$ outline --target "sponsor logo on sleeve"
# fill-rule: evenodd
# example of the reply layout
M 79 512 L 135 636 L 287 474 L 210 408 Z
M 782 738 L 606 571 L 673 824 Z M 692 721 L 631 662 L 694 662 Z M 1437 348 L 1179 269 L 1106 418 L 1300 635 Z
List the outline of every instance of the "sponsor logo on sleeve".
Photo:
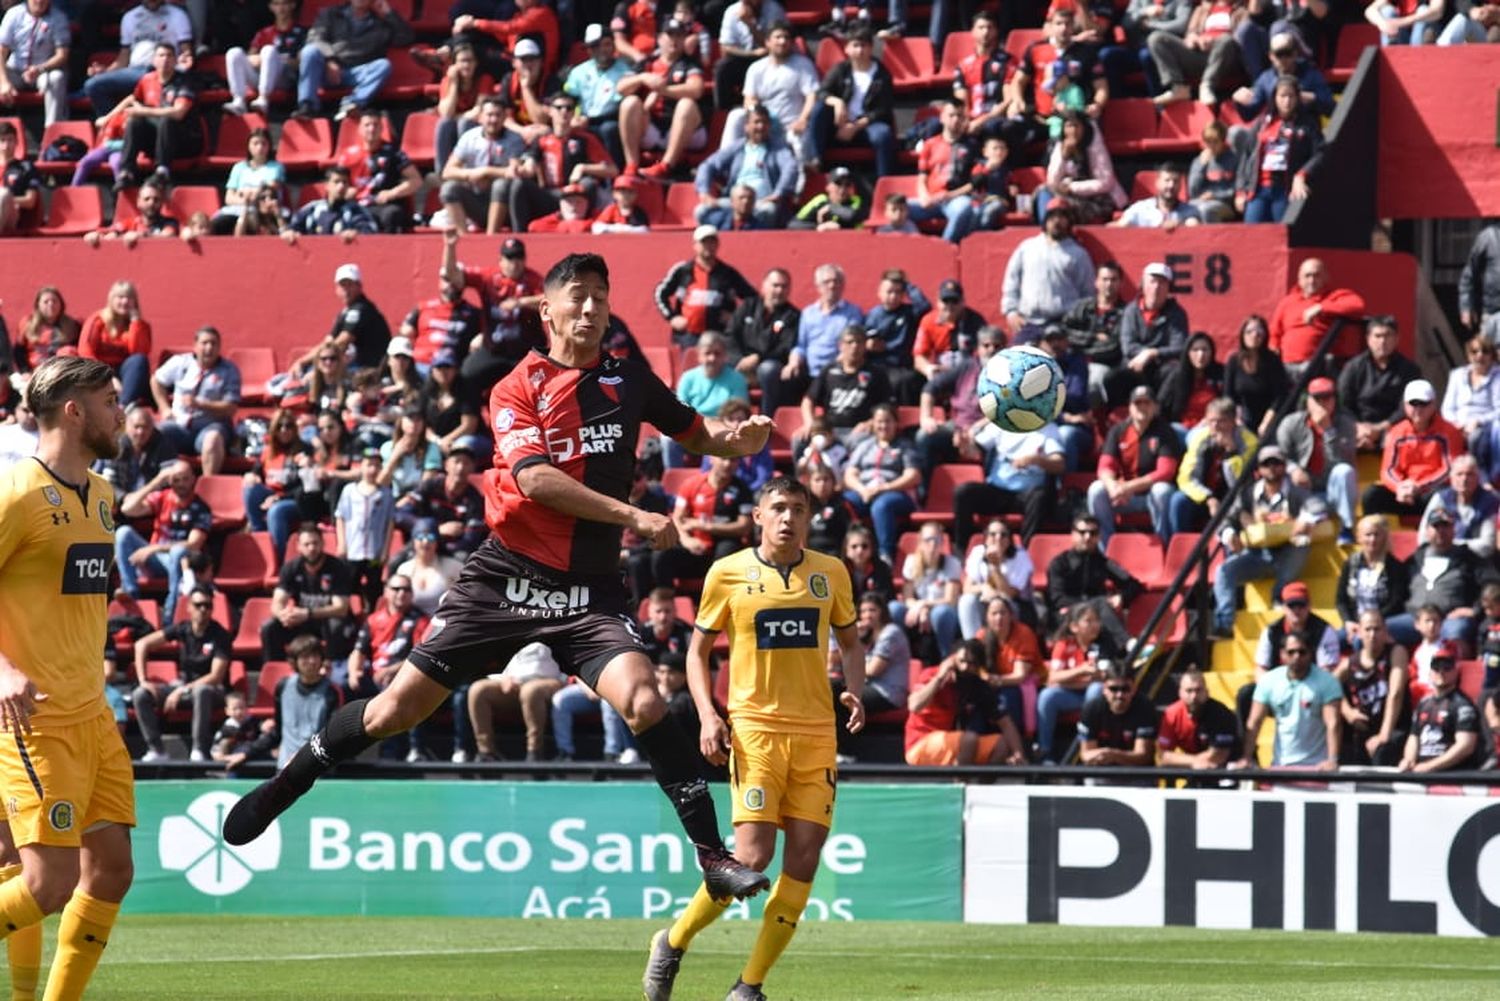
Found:
M 494 425 L 497 432 L 504 433 L 510 430 L 514 423 L 515 419 L 515 412 L 510 408 L 501 408 L 494 417 Z

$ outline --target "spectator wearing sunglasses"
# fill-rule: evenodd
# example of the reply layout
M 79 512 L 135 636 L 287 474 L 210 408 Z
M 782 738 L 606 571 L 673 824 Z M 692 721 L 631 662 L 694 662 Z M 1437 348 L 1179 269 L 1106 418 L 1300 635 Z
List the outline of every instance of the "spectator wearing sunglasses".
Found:
M 1299 636 L 1313 652 L 1313 663 L 1330 672 L 1339 665 L 1341 654 L 1339 633 L 1330 623 L 1310 610 L 1310 593 L 1306 583 L 1294 581 L 1281 589 L 1280 598 L 1285 614 L 1266 625 L 1258 639 L 1254 659 L 1255 681 L 1241 687 L 1237 694 L 1236 705 L 1238 716 L 1243 722 L 1249 719 L 1255 689 L 1265 676 L 1283 662 L 1282 649 L 1295 636 Z
M 1281 649 L 1282 665 L 1270 671 L 1256 683 L 1246 733 L 1242 764 L 1246 767 L 1257 766 L 1257 746 L 1260 729 L 1268 717 L 1276 723 L 1271 767 L 1304 768 L 1331 771 L 1337 770 L 1341 727 L 1339 707 L 1343 695 L 1341 686 L 1330 672 L 1313 664 L 1314 645 L 1302 633 L 1291 633 Z
M 1092 766 L 1151 767 L 1155 762 L 1155 747 L 1159 723 L 1157 710 L 1148 697 L 1140 695 L 1127 665 L 1119 662 L 1110 662 L 1101 666 L 1103 680 L 1102 691 L 1084 704 L 1078 725 L 1079 763 Z
M 1086 603 L 1094 605 L 1099 612 L 1104 628 L 1120 648 L 1124 648 L 1130 639 L 1123 626 L 1124 612 L 1142 589 L 1142 584 L 1119 564 L 1105 555 L 1099 544 L 1100 522 L 1091 515 L 1082 515 L 1074 520 L 1072 528 L 1072 546 L 1053 558 L 1047 569 L 1046 604 L 1059 620 L 1075 605 Z
M 233 638 L 226 628 L 212 618 L 213 592 L 209 587 L 197 587 L 188 595 L 189 618 L 150 633 L 136 642 L 134 650 L 138 684 L 131 697 L 147 748 L 143 762 L 167 761 L 159 716 L 192 706 L 192 742 L 190 761 L 208 761 L 214 730 L 214 716 L 223 703 Z M 151 652 L 169 644 L 177 645 L 177 676 L 173 681 L 155 680 L 148 675 L 148 659 Z
M 1482 748 L 1480 738 L 1483 731 L 1479 710 L 1458 687 L 1458 650 L 1453 643 L 1443 643 L 1434 654 L 1431 663 L 1431 693 L 1421 700 L 1412 716 L 1412 726 L 1399 767 L 1401 771 L 1428 772 L 1476 768 L 1490 755 L 1489 749 Z
M 1424 378 L 1407 383 L 1403 394 L 1405 418 L 1392 426 L 1386 434 L 1379 481 L 1367 488 L 1363 496 L 1363 512 L 1415 516 L 1421 514 L 1431 495 L 1440 489 L 1449 477 L 1453 459 L 1467 450 L 1463 433 L 1438 415 L 1434 386 Z

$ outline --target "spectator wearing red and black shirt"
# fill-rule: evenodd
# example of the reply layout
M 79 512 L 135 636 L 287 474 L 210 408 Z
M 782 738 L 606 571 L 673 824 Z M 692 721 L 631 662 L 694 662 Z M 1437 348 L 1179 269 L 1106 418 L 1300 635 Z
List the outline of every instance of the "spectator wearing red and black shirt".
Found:
M 421 366 L 430 366 L 437 352 L 447 349 L 461 358 L 466 356 L 481 331 L 482 317 L 481 311 L 463 297 L 464 284 L 451 282 L 445 270 L 440 279 L 440 294 L 413 307 L 402 322 L 399 334 L 410 341 L 412 358 Z
M 180 221 L 166 210 L 166 194 L 164 185 L 152 178 L 140 187 L 136 194 L 136 213 L 126 219 L 118 219 L 107 229 L 84 234 L 85 243 L 96 247 L 101 240 L 120 239 L 128 248 L 143 238 L 174 238 L 180 235 Z
M 615 178 L 612 187 L 612 202 L 594 218 L 591 228 L 592 233 L 632 233 L 649 231 L 650 221 L 644 209 L 637 205 L 639 178 L 621 175 Z
M 1411 729 L 1398 770 L 1424 772 L 1475 768 L 1489 756 L 1490 749 L 1479 746 L 1483 729 L 1479 711 L 1474 704 L 1458 687 L 1458 651 L 1455 643 L 1444 641 L 1434 653 L 1431 660 L 1432 692 L 1421 700 L 1412 716 Z
M 918 152 L 918 172 L 916 198 L 909 205 L 910 218 L 919 224 L 928 220 L 945 219 L 943 238 L 957 244 L 976 226 L 971 196 L 973 170 L 978 161 L 978 155 L 967 135 L 964 103 L 954 96 L 944 103 L 941 110 L 942 132 L 923 141 Z
M 358 633 L 348 661 L 347 690 L 350 698 L 369 697 L 388 686 L 409 653 L 426 634 L 431 620 L 413 606 L 411 581 L 403 575 L 394 573 L 385 584 L 383 600 L 367 618 Z
M 609 26 L 614 38 L 615 47 L 618 53 L 635 63 L 645 63 L 655 53 L 657 30 L 656 4 L 651 0 L 622 0 L 616 6 Z
M 1031 133 L 1026 139 L 1039 136 L 1039 125 L 1045 125 L 1053 140 L 1061 135 L 1061 111 L 1078 109 L 1096 120 L 1109 96 L 1109 83 L 1099 70 L 1097 47 L 1075 40 L 1074 7 L 1069 4 L 1053 6 L 1043 29 L 1045 38 L 1027 45 L 1011 82 L 1014 102 L 1020 104 L 1030 116 Z
M 938 308 L 925 313 L 919 321 L 913 352 L 914 368 L 929 380 L 941 370 L 961 362 L 962 358 L 973 353 L 979 331 L 984 325 L 983 317 L 976 311 L 966 305 L 962 285 L 954 279 L 946 279 L 938 287 Z
M 1026 138 L 1024 121 L 1015 116 L 1008 84 L 1016 69 L 1012 55 L 1000 46 L 1001 33 L 996 14 L 983 9 L 974 15 L 971 31 L 975 49 L 955 66 L 952 84 L 953 97 L 964 103 L 967 111 L 966 133 L 975 138 L 1001 137 L 1009 144 L 1024 143 Z
M 667 584 L 676 579 L 701 579 L 714 560 L 733 554 L 745 546 L 750 534 L 754 495 L 736 473 L 736 460 L 729 458 L 712 458 L 708 470 L 686 480 L 679 490 L 672 515 L 679 537 L 679 546 L 658 552 L 653 563 L 653 573 L 658 583 Z
M 1089 488 L 1087 498 L 1089 510 L 1100 524 L 1100 546 L 1106 545 L 1114 532 L 1117 513 L 1149 512 L 1155 533 L 1165 540 L 1169 534 L 1168 506 L 1175 489 L 1176 477 L 1182 454 L 1181 440 L 1171 424 L 1159 415 L 1156 401 L 1149 387 L 1139 386 L 1132 392 L 1127 419 L 1111 427 L 1100 450 L 1097 479 Z
M 658 309 L 671 328 L 674 340 L 680 345 L 695 344 L 699 335 L 710 329 L 722 331 L 729 329 L 730 318 L 741 301 L 756 298 L 756 291 L 737 270 L 719 259 L 719 231 L 711 225 L 700 225 L 693 231 L 694 257 L 673 266 L 655 290 L 654 297 Z
M 1081 711 L 1077 732 L 1080 743 L 1079 760 L 1084 765 L 1149 767 L 1155 763 L 1155 746 L 1158 735 L 1158 713 L 1148 698 L 1138 693 L 1128 667 L 1122 663 L 1112 662 L 1102 668 L 1102 693 L 1087 700 Z
M 154 72 L 148 73 L 137 83 L 125 109 L 126 118 L 121 168 L 117 173 L 114 187 L 117 192 L 137 184 L 136 170 L 138 157 L 144 153 L 153 157 L 158 175 L 169 171 L 173 160 L 197 155 L 202 151 L 204 136 L 201 117 L 197 111 L 198 92 L 189 76 L 178 72 L 176 49 L 167 42 L 157 45 L 152 57 Z
M 387 125 L 384 112 L 365 108 L 359 115 L 359 141 L 338 153 L 336 164 L 347 169 L 355 189 L 355 198 L 374 218 L 380 231 L 386 233 L 410 232 L 414 205 L 411 200 L 422 188 L 423 180 L 417 168 L 400 148 L 383 135 Z
M 484 337 L 478 348 L 469 352 L 460 370 L 460 377 L 469 385 L 490 386 L 511 370 L 526 352 L 547 345 L 538 310 L 542 295 L 542 277 L 527 266 L 524 242 L 512 236 L 501 244 L 498 264 L 493 267 L 461 264 L 457 255 L 459 232 L 455 229 L 445 230 L 442 272 L 446 281 L 458 287 L 475 289 L 479 295 L 483 316 Z
M 1243 214 L 1245 223 L 1281 222 L 1291 201 L 1304 200 L 1309 194 L 1308 180 L 1320 162 L 1324 139 L 1316 113 L 1303 108 L 1300 97 L 1300 85 L 1295 77 L 1287 76 L 1277 81 L 1271 106 L 1251 127 L 1253 139 L 1243 145 L 1236 181 L 1235 207 Z
M 658 36 L 658 55 L 639 72 L 622 78 L 616 87 L 623 96 L 619 110 L 620 134 L 627 175 L 638 172 L 655 179 L 667 179 L 690 149 L 701 149 L 706 143 L 706 82 L 702 64 L 684 49 L 684 40 L 689 27 L 674 17 L 665 22 Z M 663 149 L 661 161 L 643 171 L 639 167 L 642 149 Z
M 596 201 L 598 186 L 612 180 L 618 171 L 598 137 L 583 127 L 574 127 L 577 98 L 558 91 L 547 100 L 547 115 L 542 132 L 536 137 L 518 163 L 516 183 L 511 186 L 509 209 L 512 227 L 518 232 L 528 231 L 532 220 L 559 210 L 563 189 L 578 186 L 587 200 L 584 215 Z
M 1238 719 L 1228 707 L 1209 697 L 1202 673 L 1190 668 L 1179 679 L 1179 699 L 1167 708 L 1161 718 L 1157 736 L 1158 762 L 1164 766 L 1206 770 L 1223 768 L 1241 745 Z

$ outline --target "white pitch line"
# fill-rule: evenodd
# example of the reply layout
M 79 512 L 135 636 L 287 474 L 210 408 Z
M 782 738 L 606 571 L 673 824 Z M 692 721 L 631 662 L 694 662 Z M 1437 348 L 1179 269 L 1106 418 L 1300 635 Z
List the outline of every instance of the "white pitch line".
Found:
M 1400 963 L 1381 965 L 1352 961 L 1283 960 L 1176 957 L 1158 958 L 1111 955 L 1098 957 L 1098 962 L 1160 966 L 1224 966 L 1378 970 L 1384 968 L 1438 972 L 1500 973 L 1500 964 Z M 645 947 L 558 946 L 503 946 L 471 948 L 393 950 L 377 952 L 342 952 L 277 955 L 264 957 L 277 962 L 323 962 L 341 960 L 561 953 L 587 950 L 592 953 L 646 953 Z M 937 952 L 923 950 L 922 959 L 1011 961 L 1075 963 L 1085 960 L 1076 954 Z M 163 965 L 183 962 L 180 957 L 167 958 L 128 958 L 111 961 L 111 965 Z M 841 950 L 816 950 L 816 955 L 838 958 L 868 958 L 879 953 L 875 951 Z M 194 956 L 193 963 L 253 963 L 261 960 L 227 956 Z M 743 955 L 742 949 L 697 948 L 693 954 L 728 956 Z

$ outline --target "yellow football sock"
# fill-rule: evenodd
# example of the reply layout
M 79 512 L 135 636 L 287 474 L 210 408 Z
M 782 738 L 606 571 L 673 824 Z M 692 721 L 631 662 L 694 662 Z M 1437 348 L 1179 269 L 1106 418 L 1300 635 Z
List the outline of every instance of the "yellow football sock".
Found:
M 7 937 L 26 927 L 37 925 L 44 919 L 44 914 L 32 895 L 24 879 L 11 878 L 0 885 L 0 937 Z
M 685 949 L 694 937 L 720 917 L 732 902 L 732 898 L 717 900 L 710 896 L 701 882 L 696 892 L 685 911 L 672 926 L 668 935 L 668 944 L 677 949 Z
M 756 986 L 763 984 L 769 971 L 791 940 L 810 894 L 811 883 L 790 878 L 784 872 L 778 879 L 764 910 L 762 927 L 740 979 L 745 983 Z
M 6 937 L 11 983 L 11 1001 L 34 1001 L 36 988 L 39 981 L 42 951 L 42 925 L 38 923 L 19 928 Z M 0 883 L 5 883 L 20 876 L 22 869 L 20 864 L 0 867 Z
M 120 904 L 98 900 L 76 889 L 64 910 L 59 930 L 57 948 L 43 1001 L 76 1001 L 80 999 L 99 961 L 120 908 Z

